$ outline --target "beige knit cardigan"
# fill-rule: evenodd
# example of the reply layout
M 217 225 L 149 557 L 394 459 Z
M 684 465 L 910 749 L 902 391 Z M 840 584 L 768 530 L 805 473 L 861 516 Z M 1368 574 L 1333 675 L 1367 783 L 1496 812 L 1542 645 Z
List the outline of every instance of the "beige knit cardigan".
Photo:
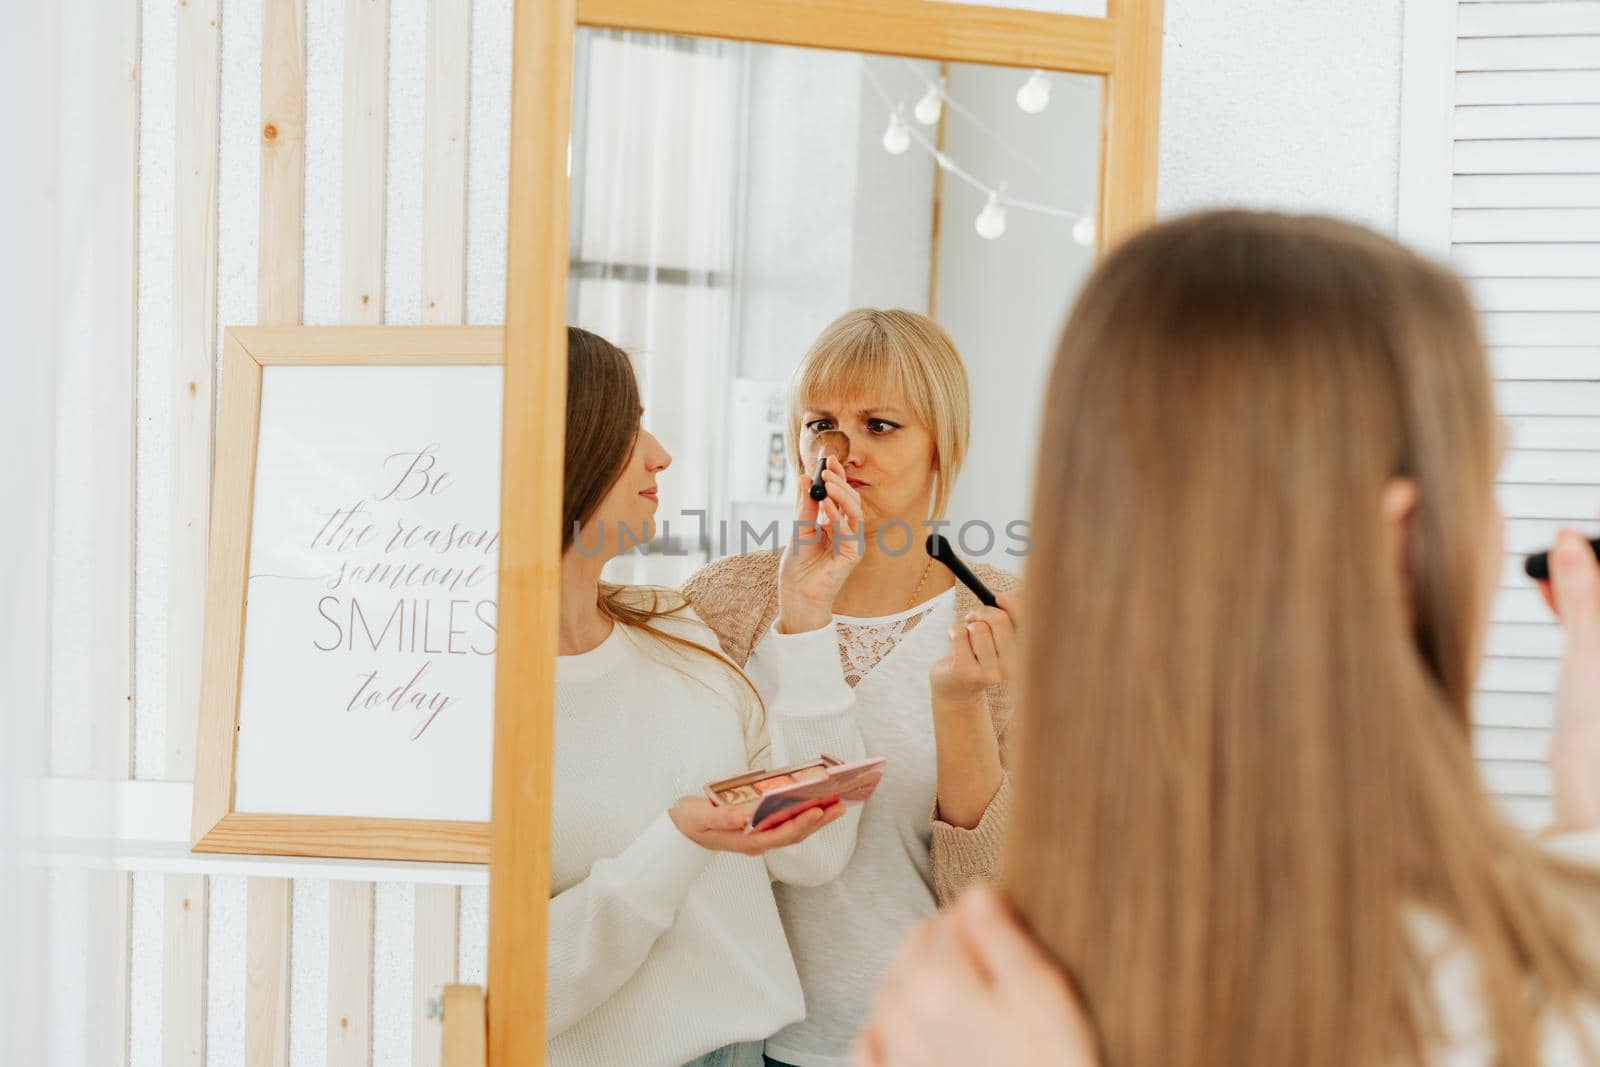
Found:
M 758 641 L 770 629 L 778 613 L 778 555 L 770 552 L 756 552 L 719 559 L 696 572 L 682 588 L 698 615 L 718 636 L 725 653 L 741 666 L 746 664 Z M 936 798 L 930 815 L 932 831 L 930 864 L 936 901 L 941 906 L 953 900 L 968 884 L 996 879 L 1010 800 L 1007 744 L 1013 717 L 1008 683 L 1002 682 L 986 691 L 986 702 L 997 736 L 1003 772 L 1001 785 L 975 828 L 959 828 L 939 818 Z M 1015 575 L 983 563 L 971 568 L 992 591 L 1003 594 L 1019 585 Z M 956 619 L 977 608 L 981 603 L 964 585 L 957 584 Z

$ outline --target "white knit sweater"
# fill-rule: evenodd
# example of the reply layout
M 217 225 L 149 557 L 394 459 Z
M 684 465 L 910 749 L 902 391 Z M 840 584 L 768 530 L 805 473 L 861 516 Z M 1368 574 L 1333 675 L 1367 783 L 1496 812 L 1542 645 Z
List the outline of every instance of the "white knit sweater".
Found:
M 1444 1032 L 1430 1055 L 1431 1067 L 1493 1067 L 1500 1062 L 1481 988 L 1481 975 L 1473 952 L 1439 918 L 1424 911 L 1411 915 L 1410 931 L 1424 955 L 1430 983 Z M 1577 1004 L 1575 1018 L 1548 1008 L 1537 1023 L 1540 1067 L 1585 1067 L 1596 1062 L 1584 1055 L 1584 1045 L 1578 1030 L 1587 1034 L 1591 1047 L 1600 1048 L 1600 1003 L 1585 998 Z M 1545 848 L 1571 859 L 1600 869 L 1600 829 L 1545 839 Z
M 775 675 L 763 692 L 764 716 L 740 680 L 706 656 L 680 649 L 620 623 L 596 650 L 558 659 L 553 797 L 552 877 L 549 931 L 548 1062 L 552 1065 L 676 1066 L 728 1043 L 761 1039 L 803 1016 L 804 998 L 774 900 L 771 879 L 817 885 L 836 877 L 853 852 L 859 808 L 802 844 L 756 857 L 706 850 L 682 835 L 666 812 L 679 796 L 701 793 L 703 783 L 752 769 L 797 762 L 825 752 L 850 761 L 865 754 L 839 661 L 833 626 L 802 635 L 773 635 Z M 688 610 L 657 625 L 712 649 L 717 639 Z

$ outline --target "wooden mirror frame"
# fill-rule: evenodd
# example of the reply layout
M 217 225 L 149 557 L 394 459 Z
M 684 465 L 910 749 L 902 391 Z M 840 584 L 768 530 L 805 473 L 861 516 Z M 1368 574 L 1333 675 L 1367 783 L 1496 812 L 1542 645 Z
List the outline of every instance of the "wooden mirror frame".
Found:
M 1163 0 L 1107 0 L 1107 18 L 1095 18 L 917 0 L 517 0 L 514 23 L 504 368 L 501 567 L 489 872 L 488 1063 L 491 1067 L 525 1067 L 545 1062 L 546 909 L 535 904 L 548 899 L 554 680 L 559 596 L 569 207 L 567 166 L 575 35 L 579 25 L 1098 75 L 1104 77 L 1098 232 L 1102 249 L 1153 218 L 1155 208 Z

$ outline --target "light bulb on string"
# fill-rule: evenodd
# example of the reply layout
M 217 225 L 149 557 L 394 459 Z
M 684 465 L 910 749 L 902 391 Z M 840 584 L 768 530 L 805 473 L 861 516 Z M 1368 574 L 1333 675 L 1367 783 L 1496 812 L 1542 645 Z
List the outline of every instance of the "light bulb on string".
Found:
M 1095 241 L 1096 231 L 1094 220 L 1089 217 L 1082 217 L 1072 227 L 1072 239 L 1079 245 L 1085 247 L 1092 247 Z
M 885 150 L 892 155 L 900 155 L 907 151 L 911 142 L 910 134 L 899 111 L 895 110 L 890 113 L 888 125 L 882 137 L 882 144 Z
M 1006 214 L 1004 206 L 1000 204 L 998 192 L 991 192 L 984 207 L 975 220 L 974 227 L 979 236 L 987 240 L 996 240 L 1004 234 L 1006 227 Z
M 927 91 L 914 107 L 914 115 L 919 123 L 929 126 L 936 124 L 941 117 L 943 105 L 942 92 L 938 86 L 930 84 Z
M 1030 114 L 1040 113 L 1047 107 L 1050 99 L 1051 81 L 1042 71 L 1034 70 L 1022 87 L 1016 93 L 1016 102 L 1021 110 Z

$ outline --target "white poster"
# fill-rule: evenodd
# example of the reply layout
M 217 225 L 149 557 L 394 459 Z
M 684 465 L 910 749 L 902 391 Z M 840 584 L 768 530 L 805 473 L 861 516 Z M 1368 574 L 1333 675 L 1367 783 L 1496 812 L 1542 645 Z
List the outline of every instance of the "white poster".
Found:
M 267 366 L 263 372 L 239 701 L 234 811 L 239 812 L 485 821 L 489 818 L 499 517 L 502 371 L 498 366 Z
M 788 384 L 783 381 L 736 379 L 732 387 L 732 446 L 729 450 L 729 495 L 733 501 L 777 501 L 787 506 L 792 500 L 790 465 L 785 438 Z

